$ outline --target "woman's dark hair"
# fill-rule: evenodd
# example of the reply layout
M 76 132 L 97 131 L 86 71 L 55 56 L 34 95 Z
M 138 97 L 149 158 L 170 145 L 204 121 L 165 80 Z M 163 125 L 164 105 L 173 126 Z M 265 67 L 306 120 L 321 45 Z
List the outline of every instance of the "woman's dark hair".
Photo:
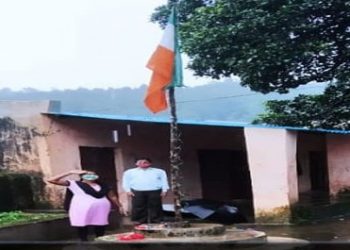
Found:
M 145 160 L 149 162 L 150 163 L 152 163 L 152 160 L 150 158 L 146 157 L 138 157 L 137 159 L 136 157 L 135 163 L 140 160 Z

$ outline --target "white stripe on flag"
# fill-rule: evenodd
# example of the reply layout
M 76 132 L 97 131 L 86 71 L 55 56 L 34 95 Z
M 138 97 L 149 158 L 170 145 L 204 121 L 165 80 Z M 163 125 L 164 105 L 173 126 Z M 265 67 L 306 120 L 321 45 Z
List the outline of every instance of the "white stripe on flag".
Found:
M 174 46 L 175 48 L 174 41 L 174 36 L 175 32 L 174 25 L 170 23 L 169 22 L 166 26 L 165 31 L 164 31 L 162 39 L 161 38 L 160 46 L 164 47 L 172 51 L 174 51 Z

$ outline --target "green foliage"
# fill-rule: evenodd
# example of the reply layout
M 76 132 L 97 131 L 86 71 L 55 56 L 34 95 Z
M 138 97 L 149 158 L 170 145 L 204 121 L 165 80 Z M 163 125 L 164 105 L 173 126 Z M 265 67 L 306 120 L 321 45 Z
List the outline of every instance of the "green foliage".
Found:
M 33 194 L 31 183 L 31 178 L 29 175 L 21 173 L 18 173 L 9 175 L 11 182 L 12 194 L 14 198 L 15 208 L 15 209 L 32 208 L 34 207 Z
M 8 211 L 14 208 L 14 198 L 12 194 L 11 185 L 11 183 L 7 175 L 0 174 L 0 211 Z
M 325 90 L 324 94 L 311 96 L 301 95 L 292 100 L 282 101 L 268 101 L 266 105 L 266 113 L 259 115 L 257 119 L 252 122 L 255 123 L 264 123 L 278 125 L 287 125 L 314 128 L 349 130 L 350 128 L 350 85 L 347 83 L 341 82 L 337 82 L 329 85 Z
M 180 34 L 182 42 L 182 49 L 190 58 L 189 66 L 198 76 L 207 76 L 217 79 L 234 75 L 240 76 L 242 86 L 248 86 L 253 90 L 265 93 L 276 91 L 280 93 L 286 93 L 292 88 L 312 82 L 334 82 L 327 90 L 324 95 L 312 96 L 301 95 L 291 101 L 267 101 L 267 113 L 259 116 L 254 123 L 266 123 L 278 125 L 304 126 L 322 128 L 349 129 L 349 107 L 347 87 L 350 81 L 350 0 L 220 0 L 214 1 L 180 0 L 178 9 L 180 13 Z M 168 6 L 160 6 L 153 15 L 152 20 L 163 24 L 168 11 Z
M 63 218 L 67 215 L 63 214 L 39 213 L 26 213 L 19 211 L 12 211 L 10 212 L 4 212 L 0 213 L 0 227 L 15 225 L 34 222 L 39 221 L 43 221 L 61 218 Z
M 323 82 L 335 79 L 349 79 L 350 71 L 349 49 L 350 45 L 350 14 L 350 0 L 219 0 L 211 2 L 194 0 L 179 0 L 179 6 L 180 18 L 181 22 L 180 33 L 182 40 L 182 49 L 191 59 L 189 66 L 198 76 L 209 76 L 214 78 L 227 77 L 234 75 L 240 76 L 243 85 L 248 85 L 251 89 L 265 93 L 275 91 L 283 93 L 302 84 L 306 84 L 312 81 Z M 157 8 L 152 20 L 163 22 L 167 6 Z
M 27 217 L 22 212 L 18 211 L 13 211 L 11 212 L 6 212 L 0 213 L 0 225 L 8 224 L 13 222 L 17 222 L 22 220 Z
M 47 198 L 45 194 L 45 188 L 46 184 L 43 180 L 43 174 L 39 172 L 29 172 L 31 173 L 26 173 L 30 176 L 31 182 L 31 187 L 33 193 L 32 198 L 34 205 L 36 209 L 47 209 L 52 208 L 52 207 L 51 203 L 47 200 Z
M 18 173 L 0 172 L 0 211 L 7 211 L 19 209 L 30 208 L 34 208 L 33 193 L 31 186 L 31 178 L 28 174 Z
M 188 20 L 192 15 L 192 14 L 196 8 L 197 9 L 201 7 L 209 6 L 213 4 L 215 0 L 193 0 L 189 1 L 180 1 L 181 3 L 178 7 L 178 17 L 181 22 L 184 22 Z M 157 7 L 151 17 L 151 21 L 154 22 L 158 22 L 163 29 L 167 23 L 168 19 L 168 17 L 170 14 L 170 9 L 176 1 L 172 0 L 174 1 L 170 1 L 170 5 L 165 5 Z

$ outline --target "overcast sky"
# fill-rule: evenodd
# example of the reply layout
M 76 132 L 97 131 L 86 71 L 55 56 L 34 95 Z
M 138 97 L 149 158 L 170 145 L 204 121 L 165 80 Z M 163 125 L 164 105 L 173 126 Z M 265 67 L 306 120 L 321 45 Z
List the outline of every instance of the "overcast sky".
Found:
M 143 84 L 148 84 L 151 72 L 144 66 L 161 39 L 162 31 L 158 25 L 150 22 L 149 18 L 154 8 L 167 2 L 166 0 L 0 0 L 0 88 L 6 87 L 16 90 L 30 87 L 43 90 L 58 89 L 75 89 L 79 87 L 92 88 L 125 87 L 137 87 Z M 194 86 L 207 83 L 210 79 L 201 79 L 194 77 L 190 71 L 185 70 L 185 85 Z

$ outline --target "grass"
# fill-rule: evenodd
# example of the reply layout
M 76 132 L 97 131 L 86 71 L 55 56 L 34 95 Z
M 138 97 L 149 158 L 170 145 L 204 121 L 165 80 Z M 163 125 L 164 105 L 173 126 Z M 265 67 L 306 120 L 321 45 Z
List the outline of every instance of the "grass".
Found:
M 13 211 L 9 212 L 4 212 L 0 213 L 0 228 L 15 225 L 27 224 L 29 223 L 45 221 L 57 219 L 66 217 L 66 214 L 60 213 L 27 213 L 19 211 Z

